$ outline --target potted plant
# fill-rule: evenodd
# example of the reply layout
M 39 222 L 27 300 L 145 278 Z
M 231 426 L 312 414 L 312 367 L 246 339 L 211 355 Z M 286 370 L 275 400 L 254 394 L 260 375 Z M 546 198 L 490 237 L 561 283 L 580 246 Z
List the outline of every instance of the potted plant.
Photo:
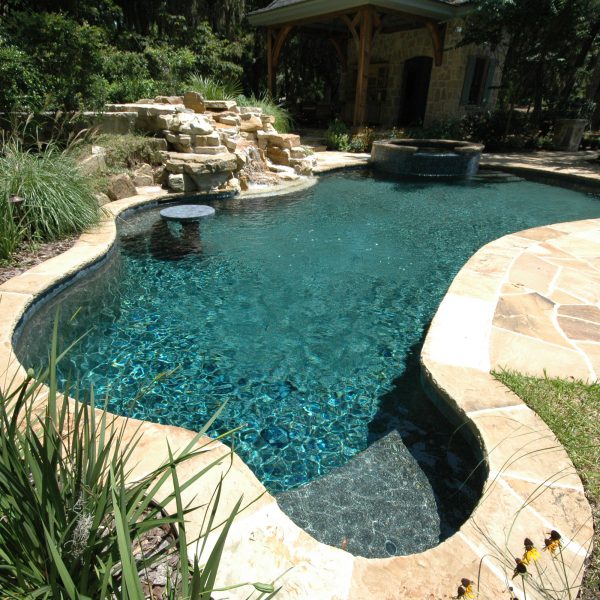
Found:
M 572 152 L 578 151 L 585 129 L 588 125 L 590 116 L 595 107 L 594 102 L 586 99 L 580 99 L 570 100 L 558 107 L 558 114 L 560 115 L 556 120 L 554 129 L 553 144 L 555 149 Z

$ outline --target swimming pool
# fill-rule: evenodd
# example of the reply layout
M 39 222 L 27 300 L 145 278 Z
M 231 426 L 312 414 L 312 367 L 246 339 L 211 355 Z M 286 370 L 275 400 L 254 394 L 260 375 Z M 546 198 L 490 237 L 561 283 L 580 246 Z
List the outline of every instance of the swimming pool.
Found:
M 593 196 L 503 176 L 485 175 L 470 182 L 410 183 L 371 178 L 366 172 L 328 175 L 314 188 L 291 196 L 216 202 L 217 217 L 201 223 L 199 236 L 189 239 L 159 219 L 158 208 L 135 213 L 121 224 L 119 249 L 105 266 L 64 291 L 30 317 L 21 333 L 17 353 L 23 365 L 42 364 L 48 348 L 38 343 L 51 326 L 56 304 L 62 304 L 62 340 L 65 344 L 91 329 L 62 365 L 63 377 L 71 370 L 86 385 L 93 384 L 98 396 L 109 395 L 111 411 L 197 430 L 226 399 L 228 403 L 213 431 L 244 426 L 237 436 L 236 450 L 272 493 L 279 493 L 284 507 L 294 519 L 294 499 L 289 490 L 334 473 L 356 455 L 398 431 L 405 450 L 402 463 L 418 484 L 407 510 L 439 513 L 425 533 L 417 518 L 408 543 L 366 542 L 357 552 L 375 556 L 419 551 L 450 535 L 468 515 L 477 499 L 478 485 L 461 485 L 480 458 L 437 413 L 419 387 L 418 353 L 426 327 L 452 279 L 471 254 L 485 243 L 509 232 L 549 223 L 600 216 L 600 202 Z M 327 527 L 312 523 L 303 506 L 296 518 L 318 538 Z M 169 376 L 152 383 L 157 374 L 175 369 Z M 395 520 L 406 521 L 406 513 Z

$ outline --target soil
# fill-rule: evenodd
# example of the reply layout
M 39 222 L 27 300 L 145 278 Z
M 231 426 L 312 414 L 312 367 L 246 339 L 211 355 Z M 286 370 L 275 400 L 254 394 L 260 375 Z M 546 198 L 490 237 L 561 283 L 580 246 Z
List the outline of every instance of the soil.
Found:
M 5 263 L 0 263 L 0 284 L 20 274 L 52 257 L 59 255 L 72 247 L 77 240 L 77 236 L 73 236 L 62 240 L 39 244 L 34 247 L 23 248 L 12 256 L 9 262 Z

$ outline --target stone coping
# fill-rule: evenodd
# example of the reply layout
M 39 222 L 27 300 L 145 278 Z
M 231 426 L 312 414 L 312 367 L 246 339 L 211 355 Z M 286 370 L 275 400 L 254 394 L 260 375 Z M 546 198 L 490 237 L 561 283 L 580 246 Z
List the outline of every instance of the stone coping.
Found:
M 564 449 L 541 419 L 488 373 L 493 365 L 510 365 L 514 343 L 510 335 L 535 338 L 528 359 L 554 363 L 553 352 L 564 347 L 546 339 L 550 334 L 547 323 L 536 327 L 548 306 L 541 300 L 530 332 L 524 335 L 510 319 L 516 314 L 513 304 L 530 315 L 531 296 L 544 288 L 544 298 L 564 306 L 592 307 L 599 299 L 590 296 L 596 284 L 589 281 L 589 270 L 598 268 L 600 220 L 555 225 L 509 235 L 483 247 L 467 263 L 452 284 L 433 321 L 422 352 L 423 378 L 443 410 L 470 430 L 483 446 L 490 473 L 482 497 L 471 518 L 451 537 L 433 549 L 416 555 L 383 559 L 366 559 L 317 542 L 285 515 L 246 465 L 222 443 L 203 438 L 204 453 L 179 468 L 182 480 L 215 459 L 222 463 L 185 492 L 184 502 L 206 505 L 222 473 L 226 472 L 218 518 L 227 515 L 242 494 L 244 509 L 232 526 L 218 579 L 220 587 L 246 581 L 268 581 L 279 578 L 283 588 L 277 598 L 298 600 L 441 599 L 453 596 L 462 577 L 478 580 L 482 598 L 505 598 L 507 580 L 514 586 L 517 597 L 523 598 L 518 581 L 510 582 L 514 556 L 521 555 L 526 535 L 541 545 L 543 533 L 556 528 L 563 536 L 566 567 L 571 585 L 578 587 L 593 533 L 592 515 L 580 480 Z M 26 310 L 53 287 L 105 256 L 115 243 L 118 216 L 141 205 L 175 198 L 157 190 L 146 190 L 141 195 L 108 204 L 106 217 L 98 227 L 82 235 L 74 247 L 0 286 L 0 382 L 18 380 L 25 374 L 12 353 L 12 337 Z M 123 423 L 129 436 L 140 435 L 140 441 L 132 460 L 135 464 L 133 477 L 148 473 L 167 456 L 167 442 L 174 451 L 187 445 L 195 434 L 184 429 L 115 417 L 117 423 Z M 578 340 L 579 321 L 592 322 L 596 312 L 574 313 L 557 310 L 564 319 L 573 345 L 589 344 L 584 353 L 592 361 L 594 342 Z M 189 515 L 188 534 L 192 540 L 201 530 L 204 511 L 199 510 Z M 249 589 L 212 593 L 215 600 L 248 597 Z M 542 254 L 549 265 L 560 262 L 560 274 L 553 276 L 535 263 Z M 572 299 L 554 292 L 578 297 L 581 303 L 565 304 Z M 556 580 L 558 570 L 550 568 L 547 572 Z M 527 598 L 540 597 L 529 587 Z M 577 278 L 581 265 L 590 267 Z M 503 344 L 508 331 L 509 344 Z

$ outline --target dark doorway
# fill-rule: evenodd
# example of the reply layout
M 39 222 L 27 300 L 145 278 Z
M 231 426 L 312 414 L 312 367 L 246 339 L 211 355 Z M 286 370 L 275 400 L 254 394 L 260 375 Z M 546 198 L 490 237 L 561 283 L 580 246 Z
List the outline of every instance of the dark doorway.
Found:
M 431 57 L 423 56 L 419 56 L 410 59 L 405 62 L 403 78 L 403 89 L 399 120 L 399 125 L 421 125 L 424 121 L 433 60 Z

